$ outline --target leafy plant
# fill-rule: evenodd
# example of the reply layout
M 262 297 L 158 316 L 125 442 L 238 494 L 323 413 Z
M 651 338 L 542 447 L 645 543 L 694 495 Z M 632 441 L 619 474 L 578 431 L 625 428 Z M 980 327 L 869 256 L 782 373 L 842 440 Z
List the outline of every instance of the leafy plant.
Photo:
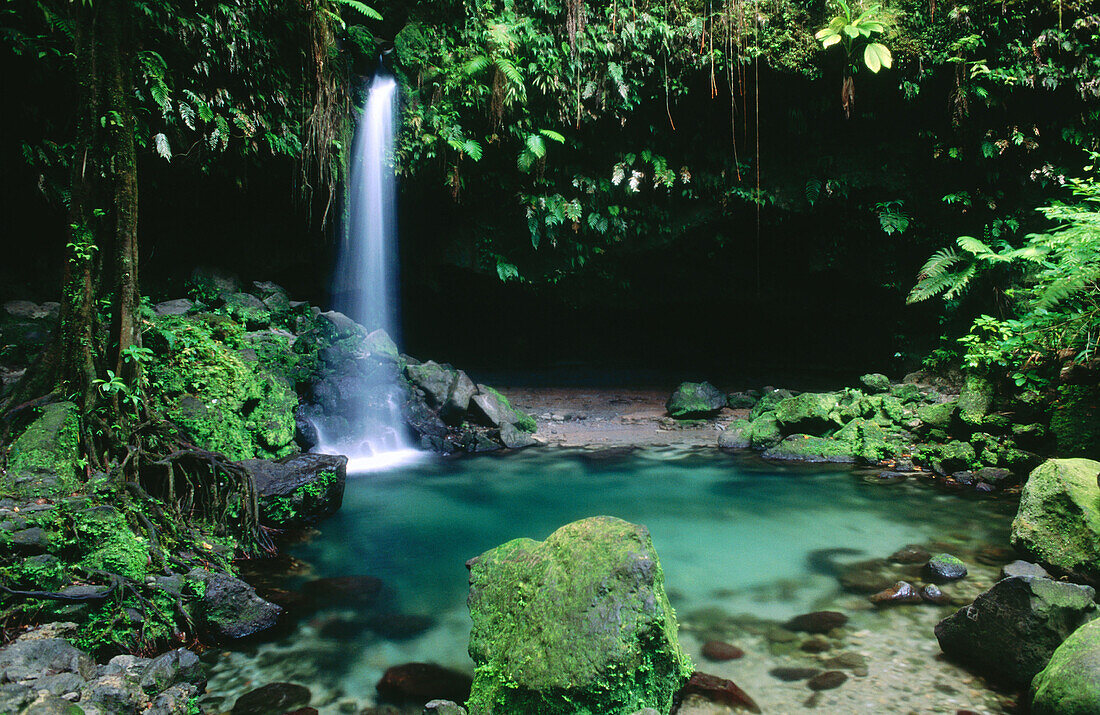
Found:
M 846 116 L 850 116 L 851 109 L 854 103 L 854 85 L 853 72 L 860 67 L 860 63 L 873 73 L 877 73 L 883 68 L 892 68 L 893 58 L 889 49 L 874 37 L 886 34 L 890 21 L 890 15 L 879 5 L 872 5 L 860 11 L 859 7 L 844 0 L 834 0 L 836 13 L 827 26 L 817 32 L 814 37 L 821 42 L 823 50 L 838 44 L 845 52 L 845 72 L 842 87 L 842 103 Z

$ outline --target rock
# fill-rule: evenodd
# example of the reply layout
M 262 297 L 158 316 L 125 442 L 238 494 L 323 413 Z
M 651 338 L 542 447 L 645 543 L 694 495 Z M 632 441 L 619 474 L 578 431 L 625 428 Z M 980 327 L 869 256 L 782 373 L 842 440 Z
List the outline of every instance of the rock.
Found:
M 240 292 L 231 294 L 225 297 L 225 309 L 229 314 L 249 321 L 258 320 L 263 322 L 269 312 L 268 308 L 263 301 L 249 293 Z
M 431 406 L 441 408 L 447 400 L 458 372 L 431 361 L 416 365 L 407 365 L 406 374 L 412 383 L 423 390 L 428 399 Z
M 374 358 L 395 363 L 399 362 L 400 358 L 400 353 L 396 344 L 388 334 L 382 329 L 376 329 L 367 335 L 364 341 L 364 349 Z
M 1048 460 L 1032 472 L 1023 488 L 1018 512 L 1013 522 L 1011 539 L 1013 546 L 1037 559 L 1043 566 L 1096 583 L 1100 582 L 1100 487 L 1097 483 L 1100 462 L 1080 458 Z
M 917 418 L 929 429 L 947 430 L 951 426 L 952 420 L 958 408 L 958 401 L 950 401 L 946 402 L 922 405 L 917 408 Z
M 766 450 L 780 443 L 784 438 L 778 422 L 773 414 L 765 414 L 751 422 L 751 447 L 756 450 Z
M 832 669 L 840 669 L 857 670 L 864 669 L 868 666 L 865 657 L 859 653 L 848 651 L 839 654 L 827 660 L 823 664 L 825 668 Z
M 1023 687 L 1044 667 L 1057 646 L 1080 625 L 1096 617 L 1095 591 L 1091 587 L 1031 577 L 1012 577 L 997 582 L 971 604 L 939 622 L 934 630 L 943 652 L 976 671 L 1011 685 Z
M 712 661 L 719 662 L 738 659 L 744 656 L 744 651 L 740 648 L 734 645 L 721 641 L 708 641 L 702 647 L 701 652 L 704 658 Z
M 862 375 L 859 379 L 861 384 L 871 393 L 880 393 L 888 391 L 891 385 L 889 378 L 883 374 L 875 373 Z
M 785 434 L 799 433 L 818 435 L 830 427 L 838 426 L 830 420 L 830 415 L 839 402 L 835 394 L 804 393 L 783 399 L 776 407 L 775 416 Z
M 243 285 L 238 276 L 219 268 L 197 267 L 192 271 L 190 282 L 194 289 L 203 296 L 204 300 L 221 297 L 239 291 Z
M 337 338 L 343 338 L 355 335 L 364 329 L 360 325 L 346 315 L 340 312 L 333 310 L 321 313 L 320 317 L 328 323 L 336 333 Z
M 889 557 L 889 561 L 899 564 L 924 564 L 928 562 L 932 555 L 924 548 L 918 545 L 908 545 L 895 552 Z
M 793 682 L 801 680 L 806 680 L 815 676 L 822 672 L 819 668 L 807 667 L 778 667 L 769 670 L 769 674 L 776 678 L 785 682 Z
M 1093 371 L 1092 375 L 1078 384 L 1064 384 L 1059 387 L 1050 420 L 1050 431 L 1057 445 L 1056 453 L 1066 457 L 1079 457 L 1100 460 L 1100 385 L 1100 380 Z
M 425 704 L 422 715 L 467 715 L 467 711 L 453 701 L 436 699 L 432 700 Z
M 958 558 L 950 554 L 942 553 L 932 557 L 925 566 L 925 571 L 929 578 L 938 583 L 943 583 L 964 578 L 968 572 L 966 565 Z
M 6 475 L 0 475 L 0 493 L 22 499 L 46 498 L 54 499 L 69 495 L 77 489 L 79 478 L 77 462 L 79 455 L 79 439 L 78 408 L 72 402 L 59 402 L 42 407 L 41 414 L 11 445 Z
M 984 376 L 974 373 L 968 373 L 958 399 L 959 415 L 964 422 L 971 425 L 980 425 L 991 407 L 994 394 L 994 387 L 991 381 Z
M 211 636 L 220 641 L 240 639 L 274 626 L 284 609 L 257 596 L 255 590 L 245 582 L 225 574 L 211 572 L 195 568 L 189 573 L 189 577 L 205 583 L 205 589 L 199 603 L 200 623 Z
M 995 467 L 984 467 L 973 473 L 977 481 L 982 482 L 998 487 L 1005 485 L 1014 481 L 1014 475 L 1012 471 L 1007 469 Z
M 725 430 L 719 432 L 718 441 L 718 445 L 720 449 L 735 450 L 746 449 L 751 447 L 751 423 L 745 420 L 737 420 L 736 422 L 727 426 Z
M 95 663 L 89 656 L 60 638 L 43 638 L 30 640 L 18 640 L 0 649 L 0 681 L 16 681 L 60 673 L 74 673 L 87 680 L 93 676 L 95 671 Z
M 460 425 L 465 418 L 471 399 L 477 392 L 477 388 L 473 381 L 462 371 L 456 371 L 448 392 L 447 396 L 440 409 L 440 418 L 447 424 L 454 426 Z
M 896 578 L 892 573 L 887 571 L 885 561 L 880 559 L 874 559 L 846 565 L 838 580 L 844 590 L 855 593 L 873 594 L 887 588 L 896 582 Z
M 778 444 L 765 451 L 762 456 L 767 459 L 813 462 L 850 463 L 855 461 L 855 456 L 849 443 L 842 441 L 802 434 L 794 434 L 784 439 Z
M 788 621 L 784 626 L 789 630 L 818 634 L 827 633 L 835 628 L 841 627 L 847 623 L 848 618 L 845 614 L 834 611 L 818 611 L 797 616 Z
M 316 425 L 313 420 L 309 408 L 300 405 L 294 412 L 295 426 L 295 444 L 304 452 L 308 452 L 320 443 L 320 435 Z
M 504 446 L 509 449 L 522 449 L 537 444 L 537 442 L 533 436 L 527 432 L 522 431 L 514 425 L 509 423 L 505 423 L 500 428 L 500 439 Z
M 497 426 L 502 427 L 506 424 L 511 424 L 521 431 L 534 434 L 537 426 L 533 418 L 525 413 L 514 408 L 506 397 L 498 391 L 488 385 L 477 384 L 478 393 L 471 398 L 471 415 L 489 427 Z
M 919 450 L 917 454 L 922 463 L 930 467 L 938 474 L 945 475 L 971 468 L 976 462 L 977 457 L 973 446 L 968 443 L 955 440 L 942 444 L 929 445 Z
M 666 409 L 669 415 L 676 419 L 695 419 L 706 418 L 714 415 L 727 404 L 727 397 L 715 387 L 707 382 L 696 383 L 682 382 L 666 402 Z
M 278 682 L 268 684 L 244 694 L 237 699 L 231 711 L 231 715 L 271 715 L 275 713 L 282 713 L 309 705 L 313 695 L 307 687 L 293 683 Z
M 945 605 L 950 602 L 950 597 L 943 593 L 941 589 L 934 584 L 925 584 L 920 591 L 920 597 L 924 600 L 937 605 Z
M 173 686 L 158 694 L 149 710 L 145 711 L 145 715 L 194 715 L 194 701 L 198 693 L 198 688 L 191 684 L 184 683 Z
M 470 696 L 471 680 L 468 675 L 435 664 L 423 663 L 409 663 L 388 668 L 376 686 L 379 695 L 386 700 L 398 704 L 407 704 L 422 705 L 430 701 L 439 699 L 457 702 L 465 702 Z
M 341 505 L 346 481 L 347 457 L 338 455 L 310 454 L 293 455 L 276 461 L 262 460 L 247 460 L 236 463 L 250 472 L 255 481 L 261 517 L 264 524 L 276 528 L 300 527 L 313 524 L 336 512 Z
M 751 409 L 758 402 L 758 397 L 750 392 L 737 392 L 728 394 L 727 401 L 727 405 L 732 409 Z
M 140 678 L 140 685 L 148 693 L 156 693 L 164 691 L 173 686 L 180 683 L 187 683 L 197 685 L 203 684 L 206 680 L 205 669 L 195 654 L 186 649 L 180 648 L 161 655 L 153 659 L 146 667 Z
M 811 690 L 818 691 L 833 689 L 837 688 L 844 684 L 849 677 L 841 671 L 833 670 L 823 672 L 811 678 L 807 681 L 807 685 Z
M 1001 578 L 1007 578 L 1021 576 L 1047 578 L 1051 578 L 1051 575 L 1042 567 L 1037 564 L 1032 563 L 1022 560 L 1016 560 L 1003 566 L 1000 573 Z
M 664 577 L 647 529 L 610 517 L 592 517 L 561 527 L 542 542 L 518 538 L 470 560 L 469 607 L 473 622 L 468 650 L 475 663 L 473 689 L 468 705 L 471 712 L 573 712 L 581 709 L 604 713 L 629 713 L 648 706 L 667 712 L 675 695 L 692 671 L 691 663 L 678 644 L 676 619 L 664 591 Z
M 899 581 L 892 587 L 879 592 L 870 596 L 871 602 L 880 605 L 886 605 L 902 603 L 920 603 L 923 599 L 913 585 L 905 581 Z
M 1094 715 L 1100 712 L 1100 621 L 1092 621 L 1075 630 L 1054 652 L 1045 668 L 1035 676 L 1031 684 L 1031 715 Z
M 699 696 L 712 702 L 732 708 L 743 708 L 753 713 L 760 713 L 761 710 L 754 700 L 742 690 L 732 681 L 696 671 L 691 676 L 680 692 L 680 697 L 685 698 L 692 695 Z
M 155 315 L 160 316 L 171 315 L 175 316 L 184 315 L 190 312 L 194 309 L 194 305 L 193 301 L 181 298 L 157 303 L 153 308 Z
M 805 641 L 800 646 L 800 650 L 809 653 L 822 653 L 830 650 L 833 646 L 829 640 L 820 635 L 815 635 Z

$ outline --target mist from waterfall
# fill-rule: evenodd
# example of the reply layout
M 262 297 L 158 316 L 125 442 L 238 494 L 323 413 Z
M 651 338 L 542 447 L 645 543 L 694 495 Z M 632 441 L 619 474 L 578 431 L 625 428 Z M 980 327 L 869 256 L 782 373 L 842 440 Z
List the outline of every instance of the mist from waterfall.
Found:
M 357 128 L 350 160 L 350 175 L 347 210 L 333 290 L 334 307 L 370 331 L 385 331 L 395 344 L 400 344 L 396 203 L 396 182 L 393 161 L 398 93 L 396 79 L 380 70 L 373 78 Z M 321 452 L 344 454 L 349 458 L 348 472 L 373 471 L 409 462 L 420 454 L 410 443 L 403 413 L 404 395 L 398 385 L 395 365 L 366 354 L 356 375 L 344 375 L 333 387 L 355 403 L 346 414 L 346 423 L 317 424 Z M 366 350 L 385 343 L 372 332 Z

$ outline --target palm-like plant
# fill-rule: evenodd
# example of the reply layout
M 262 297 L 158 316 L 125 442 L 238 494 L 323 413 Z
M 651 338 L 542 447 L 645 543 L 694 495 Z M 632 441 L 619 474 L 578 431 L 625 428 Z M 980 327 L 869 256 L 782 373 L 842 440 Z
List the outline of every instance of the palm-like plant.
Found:
M 842 85 L 841 100 L 845 115 L 849 117 L 854 103 L 854 71 L 860 67 L 858 58 L 862 49 L 862 62 L 871 72 L 876 73 L 883 67 L 890 68 L 893 60 L 890 50 L 880 42 L 872 40 L 875 35 L 885 35 L 889 26 L 889 16 L 880 5 L 873 5 L 856 14 L 859 10 L 844 0 L 835 0 L 837 12 L 828 25 L 817 32 L 815 36 L 822 44 L 824 50 L 836 44 L 843 48 L 846 56 L 844 77 Z

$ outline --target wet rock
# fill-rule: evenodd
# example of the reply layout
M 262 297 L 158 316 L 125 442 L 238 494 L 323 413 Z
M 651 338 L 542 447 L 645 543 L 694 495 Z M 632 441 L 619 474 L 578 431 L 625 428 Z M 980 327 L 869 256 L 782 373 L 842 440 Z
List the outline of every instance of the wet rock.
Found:
M 922 598 L 913 585 L 905 581 L 899 581 L 893 586 L 870 596 L 871 602 L 880 605 L 921 603 Z
M 975 477 L 978 481 L 992 485 L 999 488 L 1015 481 L 1015 477 L 1012 471 L 1007 469 L 994 467 L 983 467 L 975 472 Z
M 187 649 L 180 648 L 161 655 L 151 660 L 146 667 L 140 678 L 140 685 L 147 693 L 154 693 L 164 691 L 179 683 L 187 683 L 197 685 L 204 683 L 206 679 L 205 669 L 195 654 Z
M 194 303 L 190 300 L 186 299 L 175 299 L 157 303 L 153 308 L 155 315 L 160 316 L 173 316 L 184 315 L 191 311 L 194 307 Z
M 751 447 L 751 442 L 752 428 L 751 423 L 745 420 L 737 420 L 736 422 L 726 427 L 726 429 L 719 433 L 718 440 L 718 446 L 722 449 L 734 450 L 747 449 Z
M 1081 624 L 1096 617 L 1095 591 L 1091 587 L 1031 577 L 1010 577 L 997 582 L 971 604 L 939 622 L 935 628 L 935 634 L 944 652 L 974 670 L 1008 684 L 1023 687 L 1043 668 L 1058 645 Z
M 823 672 L 809 679 L 806 684 L 811 690 L 820 691 L 834 689 L 839 687 L 847 681 L 848 676 L 841 671 L 834 670 Z
M 94 675 L 95 662 L 87 655 L 75 648 L 66 641 L 59 638 L 43 638 L 30 640 L 18 640 L 5 647 L 0 649 L 0 681 L 16 681 L 39 677 L 43 675 L 62 673 L 75 673 L 86 680 Z
M 820 653 L 825 652 L 831 649 L 833 645 L 829 640 L 819 635 L 817 635 L 805 641 L 800 645 L 800 650 L 809 653 Z
M 194 568 L 187 576 L 206 584 L 199 608 L 199 620 L 202 627 L 216 640 L 233 640 L 243 638 L 274 626 L 284 609 L 259 597 L 251 586 L 237 578 Z
M 1047 578 L 1051 578 L 1051 576 L 1043 567 L 1033 563 L 1022 560 L 1016 560 L 1003 566 L 1001 570 L 1001 579 L 1019 576 Z
M 802 461 L 809 462 L 850 463 L 856 461 L 852 446 L 848 441 L 813 436 L 805 434 L 794 434 L 785 438 L 781 442 L 765 451 L 763 457 L 767 459 Z
M 926 601 L 938 605 L 945 605 L 951 601 L 950 597 L 946 594 L 935 584 L 926 584 L 921 588 L 920 593 L 921 598 Z
M 237 463 L 252 474 L 256 487 L 261 519 L 266 525 L 277 528 L 297 528 L 313 524 L 336 512 L 341 505 L 346 481 L 347 457 L 341 455 L 297 454 L 276 461 L 262 460 L 246 460 Z
M 446 402 L 457 376 L 457 371 L 432 361 L 428 361 L 421 364 L 407 366 L 406 373 L 413 384 L 422 389 L 428 398 L 431 406 L 438 408 L 442 407 Z
M 666 409 L 669 415 L 676 419 L 694 419 L 710 417 L 727 405 L 727 396 L 708 382 L 695 383 L 684 382 L 675 390 L 666 403 Z
M 475 678 L 468 706 L 472 712 L 569 712 L 581 701 L 593 712 L 629 712 L 647 706 L 670 709 L 673 697 L 690 675 L 690 662 L 679 646 L 675 617 L 664 590 L 663 575 L 647 529 L 612 517 L 593 517 L 563 526 L 542 542 L 518 538 L 470 560 L 470 589 L 468 603 L 473 623 L 468 650 L 475 664 Z
M 907 480 L 910 475 L 909 473 L 897 471 L 879 471 L 871 478 L 867 480 L 872 483 L 879 484 L 896 484 Z
M 727 405 L 733 409 L 751 409 L 758 402 L 758 397 L 750 392 L 735 392 L 729 394 L 727 398 Z
M 847 565 L 837 580 L 844 590 L 853 593 L 872 594 L 889 587 L 896 581 L 896 577 L 887 570 L 885 561 L 880 558 Z
M 292 683 L 278 682 L 269 684 L 245 694 L 238 698 L 231 711 L 231 715 L 270 715 L 274 713 L 282 713 L 308 706 L 312 697 L 310 690 L 304 686 Z
M 196 686 L 184 682 L 173 686 L 156 696 L 150 709 L 145 711 L 144 715 L 194 715 L 194 701 L 199 691 Z
M 967 568 L 961 560 L 950 554 L 942 553 L 932 557 L 925 567 L 925 571 L 929 578 L 938 583 L 942 583 L 963 578 L 968 574 Z
M 931 557 L 931 553 L 926 549 L 918 545 L 908 545 L 894 552 L 889 558 L 889 561 L 899 564 L 926 564 Z
M 750 696 L 749 696 L 732 681 L 696 671 L 680 691 L 681 698 L 685 698 L 692 695 L 696 695 L 712 702 L 734 708 L 743 708 L 753 713 L 760 713 L 761 709 Z
M 500 428 L 500 439 L 504 446 L 509 449 L 522 449 L 537 444 L 535 438 L 529 433 L 520 429 L 513 424 L 509 423 L 503 423 Z
M 342 338 L 352 336 L 359 332 L 361 328 L 356 322 L 346 315 L 340 312 L 334 310 L 321 313 L 319 317 L 327 321 L 335 332 L 338 338 Z
M 839 654 L 825 661 L 823 665 L 828 669 L 844 669 L 849 670 L 866 669 L 867 665 L 865 657 L 859 653 L 848 651 Z
M 844 626 L 848 620 L 848 615 L 835 611 L 817 611 L 794 617 L 785 624 L 786 628 L 792 631 L 799 631 L 817 634 L 826 633 L 836 628 Z
M 809 679 L 821 673 L 821 669 L 810 667 L 777 667 L 769 670 L 769 674 L 774 677 L 785 682 L 791 682 Z
M 449 700 L 455 702 L 464 702 L 470 698 L 471 678 L 466 674 L 431 663 L 408 663 L 388 668 L 376 686 L 379 696 L 392 703 L 421 705 L 432 700 Z
M 704 658 L 709 660 L 718 662 L 738 659 L 744 656 L 744 651 L 740 648 L 734 645 L 721 641 L 712 640 L 705 643 L 702 647 L 701 652 Z
M 1012 543 L 1014 547 L 1032 556 L 1042 565 L 1094 583 L 1100 583 L 1100 507 L 1099 462 L 1086 459 L 1054 459 L 1046 461 L 1032 472 L 1023 488 L 1018 512 L 1012 526 Z
M 454 373 L 453 379 L 448 391 L 447 397 L 440 409 L 440 418 L 447 424 L 454 426 L 460 425 L 465 418 L 469 407 L 471 398 L 477 393 L 477 387 L 464 371 L 459 370 Z
M 1031 715 L 1083 715 L 1100 713 L 1100 619 L 1082 626 L 1066 639 L 1054 652 L 1045 668 L 1033 679 L 1031 686 Z
M 422 715 L 467 715 L 467 711 L 453 701 L 436 699 L 425 704 Z

